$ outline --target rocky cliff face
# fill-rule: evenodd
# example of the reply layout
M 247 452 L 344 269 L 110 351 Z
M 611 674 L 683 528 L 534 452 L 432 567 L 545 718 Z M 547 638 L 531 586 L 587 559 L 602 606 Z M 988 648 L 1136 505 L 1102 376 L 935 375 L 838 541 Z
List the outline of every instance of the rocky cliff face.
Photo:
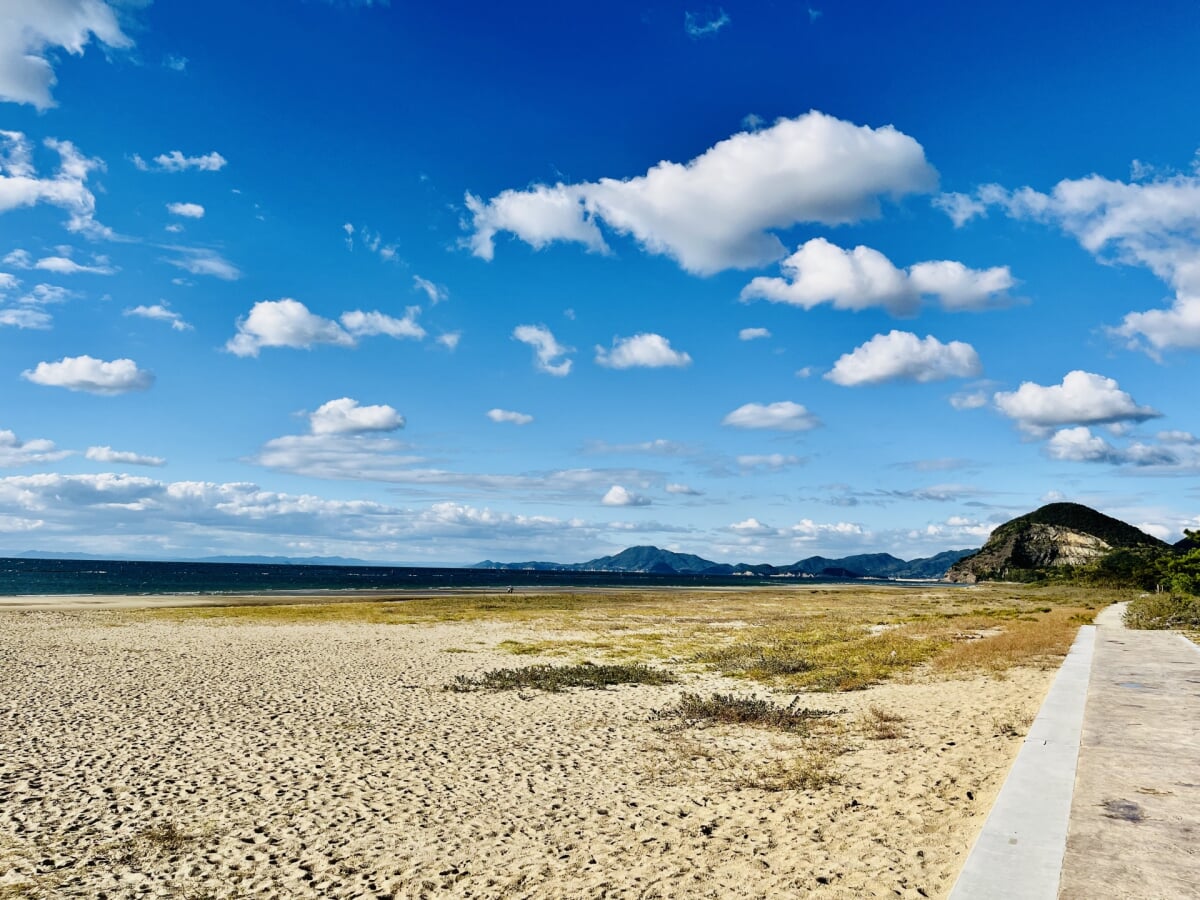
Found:
M 1062 526 L 1031 523 L 1022 529 L 1009 531 L 998 540 L 991 541 L 978 553 L 958 563 L 950 569 L 946 579 L 953 582 L 973 583 L 979 580 L 1004 579 L 1019 571 L 1090 563 L 1107 555 L 1114 548 L 1101 538 Z
M 1132 526 L 1082 505 L 1073 503 L 1054 503 L 1012 520 L 997 528 L 979 552 L 956 563 L 948 570 L 947 581 L 970 583 L 982 580 L 1028 580 L 1049 569 L 1093 563 L 1119 548 L 1135 548 L 1164 549 L 1166 544 Z

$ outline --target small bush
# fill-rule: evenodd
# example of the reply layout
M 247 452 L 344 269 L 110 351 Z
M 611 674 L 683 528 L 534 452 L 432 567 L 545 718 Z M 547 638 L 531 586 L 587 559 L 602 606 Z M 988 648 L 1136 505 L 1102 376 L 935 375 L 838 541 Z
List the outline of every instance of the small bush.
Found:
M 520 668 L 492 670 L 476 677 L 458 676 L 446 689 L 455 692 L 483 690 L 510 690 L 534 688 L 550 692 L 558 692 L 575 687 L 597 689 L 624 684 L 639 684 L 662 685 L 676 683 L 673 673 L 639 664 L 594 664 L 586 662 L 578 665 L 538 665 Z
M 659 713 L 659 717 L 677 717 L 689 724 L 703 723 L 748 724 L 792 732 L 806 732 L 813 721 L 833 716 L 832 712 L 807 708 L 798 706 L 799 698 L 794 699 L 787 707 L 781 707 L 763 699 L 716 693 L 707 698 L 691 693 L 684 693 L 677 706 Z
M 1127 627 L 1137 629 L 1200 629 L 1200 597 L 1192 596 L 1183 597 L 1166 594 L 1154 594 L 1140 597 L 1130 602 L 1125 612 L 1124 621 Z

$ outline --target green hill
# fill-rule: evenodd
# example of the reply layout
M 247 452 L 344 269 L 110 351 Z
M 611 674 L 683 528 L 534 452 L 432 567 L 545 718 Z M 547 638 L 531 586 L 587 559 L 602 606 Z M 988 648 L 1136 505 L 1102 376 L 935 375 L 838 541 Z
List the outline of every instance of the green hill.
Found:
M 1027 581 L 1045 576 L 1049 571 L 1098 564 L 1116 551 L 1142 551 L 1155 556 L 1170 549 L 1164 542 L 1124 522 L 1077 503 L 1053 503 L 1014 519 L 995 529 L 983 549 L 951 566 L 947 578 L 952 581 L 1007 580 Z

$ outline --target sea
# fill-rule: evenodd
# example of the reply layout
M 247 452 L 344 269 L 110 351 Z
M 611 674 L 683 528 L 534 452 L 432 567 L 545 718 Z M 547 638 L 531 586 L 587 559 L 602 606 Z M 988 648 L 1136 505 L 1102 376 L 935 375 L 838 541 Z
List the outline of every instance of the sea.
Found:
M 121 595 L 339 592 L 357 590 L 386 591 L 539 587 L 716 587 L 778 582 L 778 579 L 736 576 L 521 570 L 282 564 L 72 560 L 19 558 L 0 558 L 0 595 Z M 804 579 L 808 583 L 840 579 Z

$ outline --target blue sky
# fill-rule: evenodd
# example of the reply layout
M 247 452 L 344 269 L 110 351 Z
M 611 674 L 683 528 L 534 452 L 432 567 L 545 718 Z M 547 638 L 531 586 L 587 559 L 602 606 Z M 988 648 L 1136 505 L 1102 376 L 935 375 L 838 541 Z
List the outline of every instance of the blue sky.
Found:
M 776 561 L 877 550 L 912 557 L 981 544 L 994 525 L 1055 498 L 1082 501 L 1173 541 L 1199 522 L 1200 425 L 1195 397 L 1200 330 L 1200 74 L 1193 62 L 1200 12 L 1194 3 L 985 4 L 832 2 L 553 4 L 0 0 L 0 549 L 78 551 L 145 558 L 223 554 L 339 555 L 416 564 L 531 559 L 579 560 L 648 542 L 725 561 Z

